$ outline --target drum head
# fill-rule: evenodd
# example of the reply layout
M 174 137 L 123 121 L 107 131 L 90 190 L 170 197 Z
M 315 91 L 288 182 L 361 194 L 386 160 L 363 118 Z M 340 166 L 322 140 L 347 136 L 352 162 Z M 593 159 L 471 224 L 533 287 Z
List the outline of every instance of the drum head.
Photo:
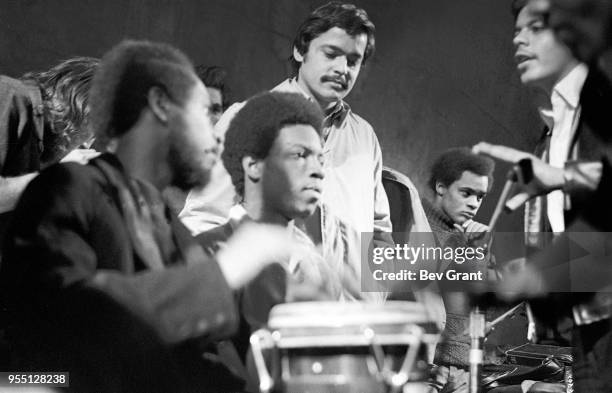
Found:
M 337 302 L 308 302 L 288 303 L 275 306 L 270 313 L 269 328 L 274 331 L 278 347 L 316 347 L 368 345 L 370 338 L 365 334 L 368 329 L 374 334 L 377 342 L 382 345 L 401 344 L 408 344 L 414 342 L 415 327 L 423 329 L 426 336 L 438 334 L 436 326 L 426 309 L 422 304 L 414 302 L 398 301 L 391 301 L 384 304 L 379 304 L 360 302 L 341 303 Z

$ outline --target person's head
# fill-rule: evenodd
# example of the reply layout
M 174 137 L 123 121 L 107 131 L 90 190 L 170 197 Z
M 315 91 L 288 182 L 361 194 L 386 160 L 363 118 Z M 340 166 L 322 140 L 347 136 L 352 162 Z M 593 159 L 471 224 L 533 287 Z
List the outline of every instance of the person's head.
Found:
M 548 0 L 515 0 L 511 6 L 515 17 L 515 25 L 513 43 L 515 47 L 515 59 L 521 81 L 524 85 L 536 87 L 550 92 L 554 86 L 558 82 L 578 64 L 578 60 L 574 57 L 570 49 L 558 38 L 553 30 L 549 25 L 549 13 Z
M 46 71 L 40 72 L 30 72 L 20 78 L 26 83 L 33 83 L 40 88 L 43 107 L 43 113 L 45 128 L 43 139 L 44 148 L 41 159 L 44 165 L 55 162 L 85 141 L 90 137 L 89 129 L 87 125 L 89 110 L 88 100 L 91 81 L 99 62 L 97 58 L 83 57 L 75 57 L 62 62 Z
M 317 105 L 298 94 L 274 92 L 266 92 L 249 99 L 232 120 L 226 133 L 225 148 L 222 154 L 223 163 L 230 175 L 237 193 L 246 206 L 256 207 L 261 215 L 269 218 L 287 220 L 308 216 L 313 213 L 320 199 L 323 176 L 322 147 L 321 131 L 323 118 L 322 112 Z
M 432 166 L 428 184 L 434 195 L 433 204 L 449 217 L 453 222 L 460 225 L 475 216 L 485 196 L 492 186 L 494 163 L 490 158 L 473 153 L 467 148 L 454 148 L 446 151 L 438 157 Z
M 612 2 L 605 0 L 550 0 L 551 4 L 550 17 L 550 23 L 560 39 L 570 47 L 575 55 L 583 61 L 591 63 L 608 48 L 612 47 Z
M 217 123 L 224 111 L 228 106 L 227 88 L 225 82 L 228 73 L 222 67 L 216 66 L 208 66 L 200 65 L 196 67 L 196 74 L 205 85 L 211 101 L 210 115 L 213 125 Z
M 322 108 L 326 109 L 335 102 L 344 98 L 352 89 L 362 66 L 373 53 L 375 48 L 375 27 L 364 10 L 350 4 L 332 2 L 315 9 L 300 27 L 293 42 L 291 62 L 297 74 L 298 81 L 303 89 L 317 101 Z
M 115 140 L 120 145 L 139 150 L 145 149 L 156 162 L 142 162 L 143 166 L 158 166 L 162 168 L 159 183 L 169 183 L 183 189 L 187 189 L 205 184 L 216 159 L 215 142 L 208 112 L 210 101 L 205 87 L 198 78 L 190 61 L 182 52 L 170 45 L 145 41 L 126 40 L 111 49 L 103 58 L 94 79 L 91 92 L 91 111 L 90 122 L 97 138 L 107 141 Z M 140 140 L 141 146 L 131 146 L 129 142 L 142 132 L 146 133 L 146 140 Z

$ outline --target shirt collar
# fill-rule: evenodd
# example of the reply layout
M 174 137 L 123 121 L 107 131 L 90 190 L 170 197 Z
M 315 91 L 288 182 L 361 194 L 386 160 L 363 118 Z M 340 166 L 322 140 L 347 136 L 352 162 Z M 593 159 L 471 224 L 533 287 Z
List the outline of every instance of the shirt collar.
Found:
M 248 214 L 248 213 L 242 204 L 235 204 L 230 208 L 229 213 L 229 222 L 231 226 L 234 230 L 238 228 L 238 226 L 246 222 L 253 221 L 253 220 Z M 288 231 L 293 232 L 297 229 L 299 230 L 295 224 L 294 220 L 290 220 L 288 224 Z
M 107 152 L 104 152 L 97 157 L 92 160 L 100 160 L 104 161 L 114 167 L 114 168 L 122 173 L 125 173 L 125 170 L 121 162 L 117 156 L 115 154 Z
M 588 73 L 588 68 L 584 63 L 580 63 L 572 69 L 565 77 L 556 84 L 553 90 L 555 92 L 573 109 L 579 106 L 580 94 Z
M 344 100 L 338 100 L 324 120 L 324 125 L 330 125 L 338 121 L 342 121 L 346 115 L 350 110 L 349 106 Z M 312 97 L 304 91 L 297 81 L 297 78 L 294 77 L 286 80 L 272 90 L 276 91 L 297 93 L 302 95 L 310 101 L 316 103 L 313 97 Z
M 230 208 L 229 215 L 229 223 L 234 231 L 242 223 L 246 221 L 251 221 L 245 208 L 240 204 L 236 204 Z
M 588 74 L 588 67 L 583 63 L 579 63 L 564 77 L 553 87 L 553 91 L 550 97 L 556 96 L 560 97 L 565 104 L 569 109 L 574 110 L 579 106 L 580 94 Z M 560 109 L 555 103 L 559 101 L 553 100 L 552 103 L 552 108 L 539 108 L 540 116 L 551 132 L 554 122 L 554 113 Z

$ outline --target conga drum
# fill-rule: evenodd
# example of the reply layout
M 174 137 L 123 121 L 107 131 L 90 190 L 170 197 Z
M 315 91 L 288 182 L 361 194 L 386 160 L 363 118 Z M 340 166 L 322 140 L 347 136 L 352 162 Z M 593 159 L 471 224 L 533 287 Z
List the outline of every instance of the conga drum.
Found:
M 436 325 L 421 303 L 396 301 L 383 304 L 356 302 L 347 303 L 331 302 L 307 302 L 280 304 L 271 310 L 267 329 L 262 329 L 253 333 L 250 340 L 254 363 L 259 379 L 259 387 L 262 392 L 297 393 L 383 393 L 388 392 L 421 393 L 427 390 L 426 381 L 429 375 L 428 355 L 434 351 L 439 335 Z

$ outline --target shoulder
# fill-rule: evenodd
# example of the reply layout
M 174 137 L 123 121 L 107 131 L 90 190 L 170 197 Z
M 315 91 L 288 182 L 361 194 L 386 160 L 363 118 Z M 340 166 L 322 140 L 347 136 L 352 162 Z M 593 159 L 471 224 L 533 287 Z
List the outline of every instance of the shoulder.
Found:
M 58 164 L 51 166 L 45 169 L 28 184 L 21 197 L 17 208 L 26 209 L 25 213 L 28 214 L 28 208 L 53 209 L 54 207 L 63 206 L 63 208 L 76 210 L 84 204 L 88 205 L 98 196 L 102 190 L 102 180 L 96 170 L 88 165 L 73 163 Z
M 276 92 L 286 92 L 295 93 L 297 92 L 293 83 L 292 84 L 293 80 L 292 78 L 288 78 L 283 81 L 270 90 Z
M 612 104 L 612 84 L 609 78 L 594 66 L 590 69 L 582 91 L 580 96 L 581 112 L 580 120 L 582 125 L 592 130 L 594 134 L 606 143 L 610 143 L 612 138 L 609 130 L 612 125 L 612 118 L 609 114 L 609 109 Z
M 417 193 L 416 187 L 410 178 L 402 173 L 396 170 L 389 167 L 384 166 L 382 170 L 382 174 L 383 180 L 388 180 L 392 182 L 399 183 L 411 192 Z
M 94 169 L 84 165 L 73 163 L 52 165 L 44 170 L 30 182 L 22 194 L 14 211 L 13 230 L 17 232 L 40 230 L 41 224 L 51 228 L 85 228 L 90 219 L 96 214 L 103 201 L 103 189 L 99 186 Z
M 588 114 L 604 112 L 607 116 L 609 108 L 612 103 L 612 84 L 609 78 L 600 71 L 597 67 L 593 66 L 590 69 L 584 84 L 580 97 L 580 101 L 583 113 Z
M 67 191 L 72 188 L 80 188 L 87 187 L 99 182 L 101 178 L 98 171 L 93 166 L 74 163 L 57 163 L 52 165 L 41 171 L 39 175 L 30 183 L 35 187 L 43 187 L 50 190 L 60 190 Z
M 7 109 L 14 111 L 18 110 L 21 111 L 32 110 L 31 107 L 41 104 L 40 89 L 35 85 L 30 83 L 26 83 L 20 80 L 1 75 L 0 76 L 0 112 L 5 113 Z M 37 111 L 40 109 L 36 107 L 33 109 Z
M 372 126 L 369 122 L 359 115 L 354 112 L 349 108 L 345 119 L 344 123 L 348 127 L 353 130 L 353 133 L 363 144 L 374 147 L 375 150 L 380 150 L 380 144 L 377 136 Z
M 216 131 L 221 135 L 225 135 L 230 124 L 236 115 L 242 108 L 246 104 L 246 100 L 241 102 L 233 103 L 227 110 L 226 109 L 219 120 L 215 126 Z
M 362 117 L 354 112 L 352 109 L 349 109 L 347 113 L 347 120 L 352 123 L 358 126 L 362 129 L 370 133 L 374 134 L 374 130 L 370 123 Z
M 0 75 L 0 90 L 3 94 L 8 93 L 14 92 L 18 94 L 25 94 L 28 88 L 22 81 L 2 75 Z

